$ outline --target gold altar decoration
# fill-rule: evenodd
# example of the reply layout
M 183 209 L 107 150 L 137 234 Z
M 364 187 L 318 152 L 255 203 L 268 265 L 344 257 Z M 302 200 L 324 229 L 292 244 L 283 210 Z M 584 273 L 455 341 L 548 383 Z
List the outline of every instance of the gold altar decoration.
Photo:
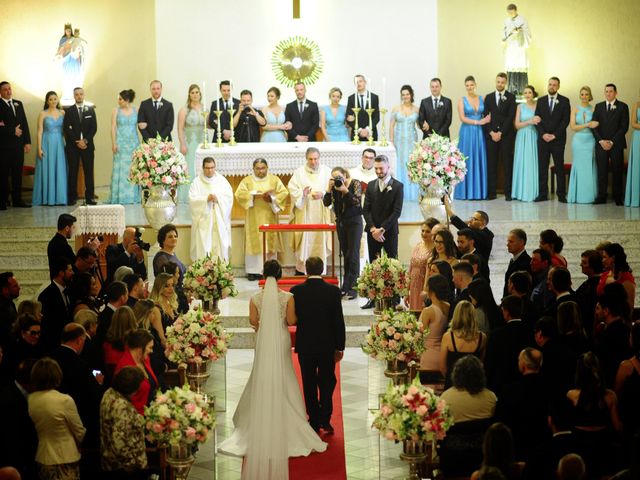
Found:
M 323 60 L 318 46 L 314 41 L 304 37 L 298 36 L 294 36 L 279 42 L 272 55 L 272 67 L 277 80 L 281 83 L 289 87 L 293 87 L 297 82 L 302 82 L 306 85 L 314 84 L 318 80 L 323 69 Z

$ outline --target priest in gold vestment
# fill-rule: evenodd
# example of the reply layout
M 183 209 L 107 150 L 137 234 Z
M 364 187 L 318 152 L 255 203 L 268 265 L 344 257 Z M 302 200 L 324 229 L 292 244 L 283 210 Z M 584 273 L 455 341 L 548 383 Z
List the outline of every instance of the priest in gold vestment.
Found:
M 299 224 L 331 224 L 331 214 L 329 208 L 324 206 L 323 199 L 331 174 L 331 169 L 325 165 L 320 165 L 320 154 L 318 149 L 314 147 L 309 147 L 306 152 L 306 164 L 296 169 L 289 182 L 288 189 L 291 195 L 292 207 L 292 223 Z M 296 275 L 305 273 L 305 260 L 312 256 L 319 256 L 326 263 L 326 259 L 331 250 L 331 232 L 294 232 L 293 237 L 293 247 L 296 260 Z
M 279 177 L 268 173 L 268 165 L 265 159 L 259 158 L 253 162 L 253 174 L 242 179 L 235 193 L 236 202 L 246 211 L 245 220 L 245 269 L 249 280 L 258 280 L 261 276 L 263 265 L 263 235 L 258 229 L 261 224 L 278 224 L 278 213 L 284 210 L 289 193 Z M 275 233 L 266 233 L 266 260 L 275 259 L 278 252 L 282 251 L 280 235 Z

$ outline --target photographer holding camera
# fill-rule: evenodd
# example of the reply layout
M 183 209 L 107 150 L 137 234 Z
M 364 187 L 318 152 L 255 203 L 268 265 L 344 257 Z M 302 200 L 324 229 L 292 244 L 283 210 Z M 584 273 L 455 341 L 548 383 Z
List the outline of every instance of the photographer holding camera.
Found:
M 143 230 L 133 227 L 127 227 L 122 236 L 122 242 L 115 245 L 109 245 L 106 250 L 107 272 L 107 285 L 112 282 L 115 271 L 122 266 L 127 266 L 133 269 L 134 273 L 139 274 L 145 281 L 147 277 L 147 272 L 144 260 L 144 252 L 149 250 L 150 244 L 143 241 L 142 236 Z
M 359 273 L 359 252 L 363 228 L 361 201 L 362 197 L 362 185 L 360 181 L 351 178 L 349 172 L 341 167 L 336 167 L 331 170 L 331 175 L 323 201 L 325 206 L 332 206 L 336 219 L 336 228 L 341 251 L 344 258 L 344 275 L 341 290 L 343 295 L 350 300 L 357 297 L 355 287 Z
M 259 110 L 254 109 L 252 105 L 252 93 L 248 90 L 242 90 L 240 97 L 240 104 L 238 109 L 233 118 L 233 123 L 235 130 L 235 138 L 237 142 L 260 142 L 260 126 L 266 125 L 266 120 L 263 113 Z

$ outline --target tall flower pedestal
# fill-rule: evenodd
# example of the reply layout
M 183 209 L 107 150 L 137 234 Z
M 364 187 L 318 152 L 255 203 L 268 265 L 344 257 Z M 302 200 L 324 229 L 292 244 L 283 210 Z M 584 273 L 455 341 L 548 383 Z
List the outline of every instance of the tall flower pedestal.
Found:
M 158 230 L 164 225 L 172 222 L 177 214 L 177 202 L 175 189 L 171 189 L 160 185 L 156 185 L 147 189 L 143 189 L 142 196 L 142 207 L 148 222 L 154 229 Z
M 432 217 L 442 220 L 447 218 L 444 204 L 442 199 L 445 194 L 445 188 L 429 187 L 425 189 L 421 189 L 420 200 L 419 204 L 421 212 L 425 220 Z
M 215 299 L 210 301 L 204 301 L 203 303 L 203 309 L 215 315 L 219 315 L 221 313 L 218 304 L 219 300 Z
M 403 440 L 403 451 L 400 455 L 400 459 L 409 463 L 409 476 L 405 477 L 408 480 L 420 480 L 423 476 L 425 468 L 420 468 L 426 461 L 428 457 L 428 442 L 423 440 Z
M 395 359 L 396 360 L 387 361 L 387 366 L 384 373 L 385 377 L 390 378 L 394 385 L 398 385 L 407 383 L 408 370 L 406 362 Z
M 393 297 L 385 297 L 381 298 L 376 298 L 374 301 L 374 315 L 380 315 L 385 310 L 393 308 Z
M 192 452 L 192 445 L 185 443 L 181 443 L 178 445 L 169 445 L 167 457 L 167 462 L 170 466 L 172 471 L 172 477 L 178 480 L 186 480 L 188 476 L 195 459 Z
M 196 393 L 204 395 L 204 385 L 209 377 L 210 376 L 208 371 L 209 363 L 208 359 L 201 362 L 189 361 L 186 364 L 186 376 L 190 389 Z

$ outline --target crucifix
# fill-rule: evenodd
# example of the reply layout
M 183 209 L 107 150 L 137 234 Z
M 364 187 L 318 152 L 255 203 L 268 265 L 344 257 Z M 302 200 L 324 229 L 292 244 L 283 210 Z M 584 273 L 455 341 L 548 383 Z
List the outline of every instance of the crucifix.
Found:
M 299 19 L 300 17 L 300 0 L 293 0 L 293 18 L 295 19 Z

